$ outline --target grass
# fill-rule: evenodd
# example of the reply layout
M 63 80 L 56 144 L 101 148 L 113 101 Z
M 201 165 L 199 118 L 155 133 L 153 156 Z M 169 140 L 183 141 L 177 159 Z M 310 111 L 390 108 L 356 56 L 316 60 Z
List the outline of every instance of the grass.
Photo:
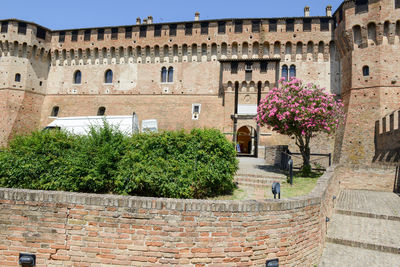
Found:
M 306 195 L 312 191 L 316 185 L 318 179 L 323 173 L 313 173 L 308 177 L 302 177 L 297 173 L 295 173 L 293 179 L 293 185 L 286 181 L 281 184 L 281 199 L 283 199 Z M 215 197 L 209 199 L 218 200 L 239 200 L 262 199 L 273 199 L 273 195 L 271 191 L 271 186 L 262 188 L 258 187 L 246 186 L 242 186 L 240 184 L 238 189 L 234 190 L 232 194 Z

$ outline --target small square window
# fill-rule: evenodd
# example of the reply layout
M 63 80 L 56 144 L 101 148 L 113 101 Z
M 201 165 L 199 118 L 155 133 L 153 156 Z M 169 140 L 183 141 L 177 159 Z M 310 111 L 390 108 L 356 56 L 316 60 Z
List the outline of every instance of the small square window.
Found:
M 202 22 L 201 25 L 201 34 L 204 35 L 208 35 L 209 27 L 209 23 L 207 22 Z
M 113 40 L 117 40 L 118 38 L 118 28 L 112 28 L 111 31 L 111 39 Z
M 169 36 L 176 36 L 177 32 L 177 26 L 176 24 L 172 24 L 170 25 L 169 26 Z
M 261 61 L 260 64 L 260 72 L 262 73 L 266 73 L 267 71 L 268 66 L 268 62 L 266 61 Z
M 104 29 L 98 29 L 97 33 L 98 32 L 97 40 L 104 40 Z
M 160 25 L 155 25 L 154 28 L 154 36 L 156 37 L 160 37 L 162 32 L 162 26 Z
M 253 20 L 252 23 L 252 32 L 257 33 L 261 32 L 260 31 L 260 27 L 261 21 L 259 20 Z
M 78 31 L 72 31 L 71 34 L 71 41 L 73 42 L 77 42 L 78 38 Z
M 147 26 L 140 26 L 140 30 L 139 37 L 142 38 L 146 37 L 147 33 Z
M 125 27 L 125 38 L 127 39 L 131 39 L 132 37 L 132 27 Z
M 192 35 L 193 25 L 192 23 L 186 23 L 185 26 L 185 35 Z
M 62 43 L 65 41 L 65 32 L 59 32 L 59 42 Z
M 238 72 L 238 62 L 231 62 L 231 74 L 237 74 Z
M 84 33 L 84 41 L 90 41 L 91 35 L 91 30 L 89 29 L 87 30 L 85 30 Z

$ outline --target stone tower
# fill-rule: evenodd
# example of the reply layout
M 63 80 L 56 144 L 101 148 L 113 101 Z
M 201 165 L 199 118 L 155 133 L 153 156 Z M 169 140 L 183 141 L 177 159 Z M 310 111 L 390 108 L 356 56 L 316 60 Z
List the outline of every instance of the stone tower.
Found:
M 0 146 L 6 144 L 7 140 L 14 134 L 28 132 L 38 128 L 39 124 L 43 101 L 46 90 L 46 83 L 49 66 L 48 44 L 51 39 L 51 35 L 48 30 L 35 24 L 18 20 L 1 21 L 0 51 Z
M 334 14 L 336 22 L 335 41 L 339 51 L 341 60 L 341 94 L 345 107 L 347 117 L 342 129 L 338 134 L 336 140 L 335 152 L 337 162 L 356 164 L 371 164 L 374 153 L 374 122 L 394 110 L 400 107 L 400 67 L 399 63 L 400 57 L 400 0 L 349 0 L 344 2 Z

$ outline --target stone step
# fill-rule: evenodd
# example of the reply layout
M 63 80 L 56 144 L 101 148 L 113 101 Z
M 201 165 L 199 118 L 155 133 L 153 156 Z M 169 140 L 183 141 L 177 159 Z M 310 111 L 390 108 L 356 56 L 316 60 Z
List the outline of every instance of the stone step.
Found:
M 337 214 L 341 214 L 346 215 L 363 217 L 379 219 L 388 220 L 399 221 L 400 223 L 400 216 L 395 215 L 391 215 L 379 214 L 366 212 L 347 210 L 335 209 L 335 211 Z
M 355 267 L 378 266 L 399 266 L 400 260 L 400 255 L 396 254 L 382 252 L 378 251 L 374 251 L 367 249 L 356 247 L 351 247 L 343 245 L 331 243 L 327 242 L 320 263 L 317 267 L 339 267 L 350 266 Z
M 286 180 L 286 178 L 282 179 L 282 178 L 273 177 L 263 178 L 257 178 L 245 176 L 235 176 L 235 182 L 242 185 L 257 186 L 267 187 L 271 186 L 274 182 L 278 182 L 281 183 Z
M 328 226 L 327 242 L 343 245 L 368 249 L 382 252 L 386 252 L 396 254 L 400 254 L 400 222 L 392 220 L 388 220 L 340 214 L 333 214 L 330 222 Z

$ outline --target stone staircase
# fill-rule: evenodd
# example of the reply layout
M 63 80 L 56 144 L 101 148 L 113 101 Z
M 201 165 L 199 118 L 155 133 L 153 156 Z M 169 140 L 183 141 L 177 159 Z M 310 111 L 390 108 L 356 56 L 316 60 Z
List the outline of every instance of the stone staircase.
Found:
M 239 169 L 235 177 L 235 182 L 241 185 L 256 187 L 269 187 L 275 182 L 279 182 L 281 183 L 286 180 L 286 175 L 282 174 L 275 168 L 271 166 L 267 166 L 264 159 L 256 158 L 239 158 Z
M 358 190 L 343 190 L 340 195 L 335 204 L 335 212 L 330 219 L 328 226 L 327 239 L 326 246 L 323 253 L 319 267 L 350 266 L 400 266 L 400 197 L 394 193 L 378 192 Z

